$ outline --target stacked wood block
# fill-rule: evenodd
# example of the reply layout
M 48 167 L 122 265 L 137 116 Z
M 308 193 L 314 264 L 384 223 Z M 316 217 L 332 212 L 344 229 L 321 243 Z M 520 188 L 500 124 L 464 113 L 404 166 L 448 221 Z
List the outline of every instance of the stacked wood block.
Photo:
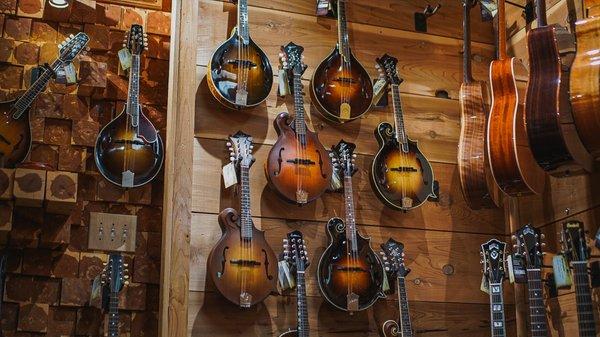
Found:
M 107 259 L 106 253 L 88 250 L 89 212 L 106 212 L 138 216 L 137 243 L 134 252 L 125 254 L 132 282 L 121 294 L 121 319 L 120 330 L 122 336 L 158 336 L 158 288 L 160 265 L 162 182 L 160 178 L 151 184 L 130 190 L 123 190 L 109 183 L 98 174 L 93 159 L 93 148 L 98 131 L 121 111 L 127 98 L 128 79 L 125 73 L 119 71 L 117 53 L 120 49 L 125 31 L 134 23 L 143 24 L 149 34 L 150 48 L 143 59 L 144 92 L 141 102 L 148 107 L 148 116 L 158 129 L 165 130 L 168 72 L 170 13 L 103 3 L 95 0 L 72 0 L 68 9 L 60 10 L 48 5 L 46 0 L 0 0 L 0 99 L 5 100 L 15 98 L 31 84 L 31 72 L 36 66 L 52 62 L 57 56 L 57 47 L 68 35 L 83 31 L 90 35 L 91 53 L 74 61 L 78 83 L 74 85 L 52 82 L 31 108 L 32 146 L 28 161 L 47 164 L 56 171 L 44 171 L 21 168 L 13 170 L 0 169 L 0 244 L 7 243 L 11 255 L 3 307 L 2 329 L 7 336 L 100 336 L 106 332 L 101 311 L 89 304 L 90 283 L 101 271 Z

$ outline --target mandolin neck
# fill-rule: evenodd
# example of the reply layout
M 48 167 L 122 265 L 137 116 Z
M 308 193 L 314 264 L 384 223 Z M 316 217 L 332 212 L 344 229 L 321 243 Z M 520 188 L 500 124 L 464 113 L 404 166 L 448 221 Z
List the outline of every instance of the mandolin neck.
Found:
M 240 202 L 241 214 L 240 221 L 241 233 L 242 239 L 251 240 L 253 231 L 252 228 L 252 223 L 250 205 L 249 168 L 248 166 L 241 164 L 240 181 Z
M 297 135 L 302 136 L 306 135 L 306 126 L 305 117 L 304 102 L 302 90 L 301 74 L 294 74 L 293 84 L 294 96 L 295 122 L 295 130 Z
M 127 104 L 127 112 L 131 119 L 131 123 L 134 128 L 137 128 L 139 124 L 139 100 L 140 78 L 140 55 L 133 54 L 132 57 L 132 63 L 129 75 L 129 86 Z
M 296 276 L 297 290 L 296 288 L 297 296 L 297 309 L 298 313 L 297 328 L 297 337 L 309 337 L 309 325 L 307 303 L 306 295 L 305 276 L 305 267 L 303 262 L 299 262 L 297 269 Z
M 119 337 L 119 311 L 118 313 L 119 297 L 118 292 L 111 291 L 109 297 L 108 323 L 108 337 Z
M 536 11 L 537 21 L 538 19 L 537 25 L 538 27 L 542 27 L 547 26 L 547 20 L 546 5 L 545 0 L 536 0 Z
M 470 14 L 471 6 L 470 1 L 463 0 L 463 81 L 466 83 L 471 83 L 473 80 L 472 75 L 471 52 L 471 39 Z
M 354 200 L 353 196 L 352 177 L 350 174 L 346 173 L 344 179 L 345 210 L 346 228 L 346 238 L 353 254 L 358 252 L 357 244 L 357 238 L 355 216 Z
M 397 279 L 397 290 L 399 302 L 400 324 L 401 325 L 402 337 L 412 337 L 413 335 L 412 325 L 410 317 L 409 310 L 408 299 L 406 291 L 405 277 L 400 277 L 400 275 Z
M 594 309 L 590 289 L 589 278 L 587 268 L 587 261 L 576 261 L 572 263 L 574 271 L 574 281 L 576 293 L 576 301 L 579 330 L 579 337 L 596 337 L 596 332 L 594 314 Z
M 402 105 L 400 93 L 399 86 L 398 84 L 392 84 L 391 89 L 393 101 L 393 105 L 395 126 L 396 139 L 400 145 L 401 144 L 403 149 L 408 150 L 408 140 L 406 134 L 404 122 Z
M 337 0 L 338 25 L 338 43 L 340 51 L 342 55 L 346 62 L 350 62 L 350 50 L 349 35 L 347 26 L 346 7 L 346 0 Z
M 244 44 L 249 44 L 249 32 L 248 9 L 248 0 L 238 0 L 238 23 L 237 25 L 238 29 L 238 33 L 241 39 Z
M 547 328 L 546 311 L 543 296 L 543 287 L 541 277 L 541 269 L 527 269 L 529 299 L 530 319 L 531 324 L 530 328 L 532 337 L 548 337 Z
M 491 283 L 489 286 L 490 303 L 491 325 L 491 337 L 506 337 L 505 320 L 504 313 L 503 292 L 503 288 L 501 283 Z
M 58 58 L 50 65 L 50 69 L 46 69 L 23 95 L 16 101 L 14 105 L 15 111 L 12 117 L 15 119 L 19 119 L 23 114 L 31 105 L 37 97 L 46 87 L 49 82 L 53 77 L 53 76 L 62 64 L 62 63 Z

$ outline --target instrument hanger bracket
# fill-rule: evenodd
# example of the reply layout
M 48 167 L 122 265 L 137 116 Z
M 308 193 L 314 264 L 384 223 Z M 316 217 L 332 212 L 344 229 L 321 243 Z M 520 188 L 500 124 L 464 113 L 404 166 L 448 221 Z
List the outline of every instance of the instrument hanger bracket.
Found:
M 427 32 L 427 19 L 432 16 L 436 14 L 440 9 L 442 7 L 441 3 L 437 3 L 439 4 L 433 8 L 429 3 L 422 12 L 415 12 L 414 15 L 415 26 L 415 30 L 419 32 Z

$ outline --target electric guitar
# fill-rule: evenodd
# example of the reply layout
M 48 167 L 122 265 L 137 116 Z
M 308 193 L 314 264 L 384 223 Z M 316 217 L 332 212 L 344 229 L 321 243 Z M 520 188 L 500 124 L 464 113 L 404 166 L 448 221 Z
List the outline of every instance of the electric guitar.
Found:
M 119 337 L 119 313 L 118 309 L 119 305 L 119 294 L 123 287 L 129 283 L 128 279 L 127 270 L 128 265 L 123 262 L 123 256 L 119 253 L 111 253 L 103 271 L 101 280 L 104 287 L 104 292 L 107 296 L 103 300 L 108 307 L 108 337 Z
M 122 112 L 101 130 L 97 138 L 94 151 L 94 157 L 97 168 L 104 178 L 116 185 L 126 188 L 137 187 L 148 183 L 154 179 L 160 171 L 164 160 L 164 149 L 162 140 L 157 130 L 145 115 L 139 101 L 140 83 L 141 54 L 147 47 L 147 38 L 141 25 L 134 24 L 126 35 L 124 44 L 129 50 L 132 56 L 132 63 L 129 72 L 129 87 L 127 103 Z
M 238 0 L 237 19 L 237 25 L 233 30 L 230 38 L 218 47 L 210 59 L 208 66 L 207 84 L 212 94 L 221 104 L 232 109 L 242 109 L 256 106 L 263 102 L 269 95 L 273 82 L 273 71 L 268 57 L 252 39 L 249 32 L 248 9 L 248 0 Z
M 393 337 L 397 336 L 406 337 L 413 337 L 414 333 L 412 326 L 409 310 L 408 299 L 406 291 L 405 277 L 411 271 L 404 265 L 404 245 L 401 243 L 390 238 L 387 242 L 381 245 L 385 269 L 388 273 L 396 278 L 396 283 L 399 306 L 399 312 L 400 316 L 398 321 L 392 320 L 387 320 L 381 327 L 384 337 Z
M 563 224 L 561 233 L 562 253 L 570 263 L 573 269 L 578 323 L 580 337 L 596 337 L 596 330 L 594 312 L 595 311 L 590 288 L 590 279 L 588 273 L 588 260 L 590 256 L 590 250 L 587 245 L 583 223 L 579 221 L 568 221 Z
M 303 238 L 303 234 L 299 231 L 294 231 L 289 233 L 284 241 L 284 260 L 290 265 L 290 269 L 295 271 L 296 275 L 297 309 L 297 325 L 295 330 L 290 330 L 280 335 L 280 337 L 309 337 L 309 324 L 307 304 L 306 293 L 305 272 L 309 264 L 306 247 L 306 243 Z
M 336 217 L 329 220 L 326 226 L 328 237 L 328 245 L 320 259 L 317 271 L 318 284 L 324 298 L 337 309 L 352 312 L 363 310 L 373 305 L 379 298 L 384 296 L 382 289 L 384 274 L 382 263 L 370 246 L 370 238 L 366 238 L 357 233 L 352 182 L 352 176 L 355 171 L 354 155 L 355 145 L 342 140 L 333 148 L 334 160 L 334 169 L 344 176 L 344 191 L 345 221 Z
M 24 161 L 30 151 L 31 145 L 30 109 L 33 102 L 44 89 L 59 69 L 73 61 L 85 48 L 90 39 L 85 33 L 80 32 L 75 35 L 71 35 L 59 45 L 59 54 L 57 59 L 50 65 L 46 65 L 43 71 L 36 81 L 26 91 L 22 96 L 15 100 L 0 102 L 0 167 L 8 168 L 12 168 Z
M 506 333 L 503 294 L 503 283 L 506 273 L 505 254 L 506 256 L 506 243 L 500 241 L 496 239 L 492 239 L 481 245 L 480 256 L 481 254 L 481 262 L 483 266 L 483 272 L 488 284 L 488 290 L 490 298 L 491 337 L 505 337 Z

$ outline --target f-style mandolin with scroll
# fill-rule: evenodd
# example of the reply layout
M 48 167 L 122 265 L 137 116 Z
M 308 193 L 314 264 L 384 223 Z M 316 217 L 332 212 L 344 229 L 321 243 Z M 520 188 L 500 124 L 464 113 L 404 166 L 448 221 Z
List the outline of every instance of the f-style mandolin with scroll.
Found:
M 85 33 L 81 32 L 73 36 L 73 34 L 59 45 L 59 56 L 51 65 L 47 65 L 43 72 L 39 77 L 23 95 L 17 99 L 5 102 L 0 102 L 0 167 L 9 168 L 13 168 L 27 157 L 31 147 L 31 131 L 29 113 L 31 105 L 38 96 L 46 87 L 50 80 L 54 77 L 55 73 L 65 65 L 73 61 L 78 54 L 84 50 L 90 38 Z
M 127 34 L 125 44 L 132 55 L 132 64 L 129 73 L 129 86 L 128 99 L 123 111 L 100 131 L 96 141 L 94 156 L 99 172 L 111 183 L 127 188 L 135 187 L 143 185 L 154 179 L 161 169 L 164 159 L 164 149 L 162 140 L 157 130 L 143 112 L 139 100 L 141 55 L 147 44 L 147 39 L 141 25 L 133 25 Z
M 329 186 L 332 171 L 328 153 L 319 140 L 317 134 L 308 129 L 305 119 L 305 113 L 301 77 L 306 67 L 302 60 L 303 47 L 290 43 L 283 48 L 281 53 L 283 70 L 288 71 L 294 96 L 294 105 L 295 115 L 292 119 L 288 113 L 280 113 L 273 123 L 279 136 L 277 141 L 270 151 L 265 167 L 265 172 L 270 186 L 283 198 L 287 201 L 302 205 L 312 201 L 319 197 Z

